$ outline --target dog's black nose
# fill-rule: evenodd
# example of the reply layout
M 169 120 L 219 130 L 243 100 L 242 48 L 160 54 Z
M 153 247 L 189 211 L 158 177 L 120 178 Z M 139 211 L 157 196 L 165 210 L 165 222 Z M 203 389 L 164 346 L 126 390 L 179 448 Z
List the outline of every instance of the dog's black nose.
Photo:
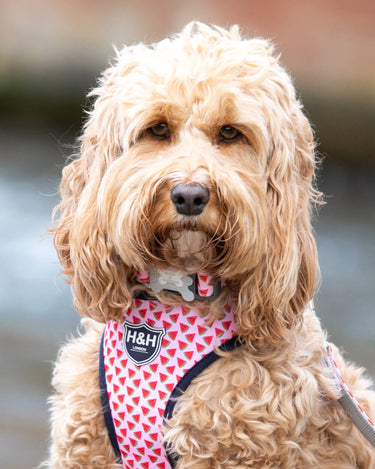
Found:
M 174 186 L 171 191 L 171 197 L 172 201 L 175 206 L 178 213 L 184 215 L 191 216 L 200 215 L 203 211 L 209 200 L 210 196 L 209 190 L 206 186 L 199 184 L 193 184 L 181 183 Z

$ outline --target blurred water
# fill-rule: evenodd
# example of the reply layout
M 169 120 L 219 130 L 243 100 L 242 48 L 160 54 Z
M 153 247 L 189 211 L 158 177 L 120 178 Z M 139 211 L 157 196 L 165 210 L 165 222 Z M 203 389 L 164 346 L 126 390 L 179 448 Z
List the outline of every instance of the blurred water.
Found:
M 7 130 L 0 131 L 0 283 L 0 363 L 1 369 L 0 404 L 0 468 L 17 469 L 35 467 L 46 453 L 48 435 L 46 401 L 49 391 L 51 364 L 60 345 L 75 328 L 79 320 L 78 316 L 73 310 L 69 288 L 58 275 L 59 269 L 51 240 L 41 239 L 50 221 L 51 210 L 57 201 L 56 194 L 61 167 L 64 160 L 61 148 L 55 136 L 23 131 L 23 135 Z M 317 230 L 317 238 L 323 278 L 322 286 L 316 300 L 317 311 L 332 339 L 346 350 L 349 358 L 367 367 L 370 373 L 375 377 L 375 256 L 374 175 L 368 175 L 364 178 L 336 167 L 332 167 L 324 173 L 323 186 L 331 196 L 326 207 L 322 209 Z

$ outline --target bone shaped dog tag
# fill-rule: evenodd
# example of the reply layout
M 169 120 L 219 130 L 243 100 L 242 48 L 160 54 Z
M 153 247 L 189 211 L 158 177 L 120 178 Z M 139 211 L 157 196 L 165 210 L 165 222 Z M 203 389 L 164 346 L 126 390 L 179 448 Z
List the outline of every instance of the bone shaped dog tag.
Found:
M 179 293 L 185 301 L 189 302 L 194 300 L 194 294 L 188 287 L 193 284 L 193 280 L 190 276 L 185 276 L 181 273 L 177 271 L 170 269 L 161 271 L 155 270 L 150 270 L 150 279 L 149 286 L 155 293 L 159 293 L 163 290 L 167 290 Z

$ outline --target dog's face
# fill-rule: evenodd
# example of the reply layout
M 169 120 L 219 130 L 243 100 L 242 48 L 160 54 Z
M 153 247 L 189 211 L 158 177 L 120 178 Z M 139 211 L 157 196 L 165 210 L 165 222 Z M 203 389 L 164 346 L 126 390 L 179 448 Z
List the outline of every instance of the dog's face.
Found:
M 81 312 L 99 318 L 118 317 L 129 304 L 137 270 L 151 267 L 176 269 L 186 273 L 202 271 L 227 280 L 238 292 L 238 312 L 244 331 L 258 327 L 266 331 L 265 318 L 277 311 L 285 327 L 311 297 L 315 284 L 316 259 L 314 243 L 310 234 L 309 205 L 313 197 L 311 182 L 314 165 L 314 146 L 310 127 L 302 112 L 289 77 L 272 55 L 272 49 L 265 40 L 242 40 L 235 27 L 229 32 L 199 24 L 187 25 L 182 34 L 151 47 L 141 45 L 120 51 L 116 64 L 105 72 L 98 87 L 92 94 L 96 100 L 82 136 L 81 156 L 65 169 L 62 185 L 62 216 L 56 228 L 55 243 L 67 274 L 72 276 L 77 309 Z

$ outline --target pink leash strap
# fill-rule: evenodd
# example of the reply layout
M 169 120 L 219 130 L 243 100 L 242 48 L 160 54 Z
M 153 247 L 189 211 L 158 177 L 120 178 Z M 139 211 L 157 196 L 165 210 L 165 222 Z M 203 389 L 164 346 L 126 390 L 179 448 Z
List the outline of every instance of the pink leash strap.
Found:
M 340 396 L 338 401 L 343 408 L 351 417 L 354 424 L 366 439 L 375 447 L 375 425 L 368 416 L 348 388 L 341 375 L 333 356 L 333 351 L 331 346 L 328 342 L 326 348 L 327 351 L 326 362 L 332 372 L 335 381 L 338 389 L 340 390 Z

